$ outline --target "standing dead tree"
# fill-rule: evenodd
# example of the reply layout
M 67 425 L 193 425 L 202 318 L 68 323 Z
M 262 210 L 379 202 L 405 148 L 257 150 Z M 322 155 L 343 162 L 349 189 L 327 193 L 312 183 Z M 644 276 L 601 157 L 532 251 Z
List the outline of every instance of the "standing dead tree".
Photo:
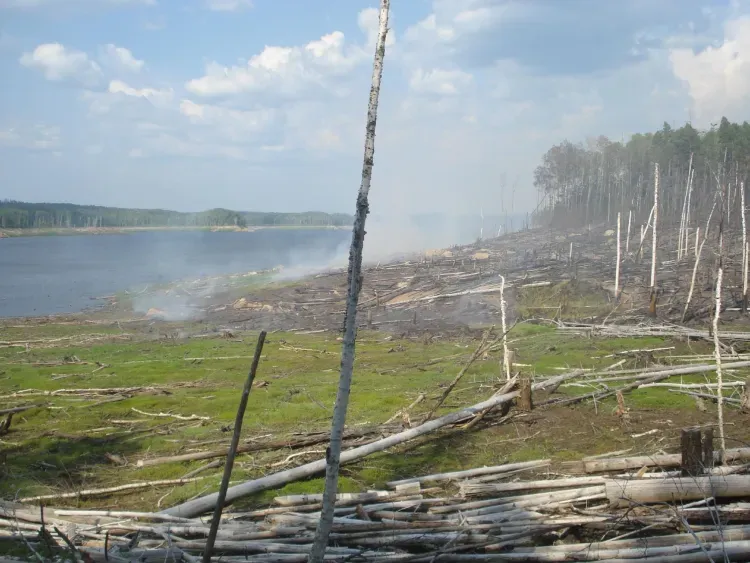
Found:
M 659 202 L 658 198 L 659 190 L 659 165 L 657 161 L 654 166 L 654 198 L 652 236 L 652 260 L 650 286 L 651 287 L 650 298 L 649 312 L 652 316 L 656 316 L 656 273 L 657 251 L 657 231 L 658 209 Z
M 252 364 L 244 386 L 236 416 L 232 440 L 226 461 L 225 468 L 221 483 L 217 502 L 214 511 L 203 557 L 203 563 L 210 563 L 213 549 L 221 520 L 222 512 L 237 450 L 239 443 L 244 416 L 249 396 L 256 374 L 267 332 L 261 331 L 259 335 Z
M 682 320 L 684 323 L 693 294 L 702 251 L 710 231 L 710 222 L 717 204 L 717 199 L 715 197 L 713 206 L 708 217 L 705 231 L 702 239 L 700 245 L 698 245 L 698 239 L 696 238 L 696 244 L 695 261 L 692 274 L 690 287 L 683 311 Z M 696 231 L 696 237 L 699 233 L 699 227 Z
M 722 201 L 722 212 L 719 223 L 718 244 L 718 262 L 715 295 L 715 308 L 712 326 L 715 360 L 716 364 L 717 382 L 717 397 L 718 427 L 720 447 L 720 461 L 725 464 L 726 452 L 726 444 L 724 428 L 723 397 L 723 392 L 722 353 L 718 327 L 720 318 L 722 297 L 723 265 L 723 234 L 724 226 L 723 203 Z
M 615 290 L 615 302 L 619 299 L 620 266 L 621 260 L 621 215 L 618 211 L 617 218 L 617 238 L 616 257 Z
M 742 257 L 742 270 L 743 286 L 742 309 L 743 313 L 747 311 L 748 272 L 748 255 L 747 251 L 748 245 L 747 239 L 746 216 L 746 208 L 744 182 L 740 182 L 741 207 L 742 237 L 743 244 Z
M 326 453 L 326 475 L 322 509 L 309 559 L 309 563 L 322 563 L 333 522 L 343 435 L 350 392 L 356 343 L 356 314 L 362 282 L 362 258 L 366 219 L 369 209 L 368 198 L 372 175 L 378 103 L 387 35 L 390 0 L 380 0 L 379 28 L 374 58 L 371 89 L 368 106 L 362 179 L 357 199 L 354 225 L 349 260 L 347 302 L 342 349 L 339 384 L 332 422 L 330 445 Z
M 503 370 L 506 380 L 510 380 L 511 376 L 510 371 L 509 356 L 509 352 L 507 344 L 506 308 L 506 302 L 504 298 L 505 280 L 504 276 L 500 276 L 501 282 L 500 290 L 501 308 L 501 329 L 503 334 L 502 338 L 503 344 Z M 571 256 L 572 254 L 572 245 L 571 247 Z

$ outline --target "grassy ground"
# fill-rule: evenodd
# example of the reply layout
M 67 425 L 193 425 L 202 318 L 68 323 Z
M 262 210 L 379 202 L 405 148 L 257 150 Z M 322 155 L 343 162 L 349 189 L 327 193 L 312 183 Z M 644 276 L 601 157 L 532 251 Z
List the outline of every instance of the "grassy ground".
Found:
M 0 347 L 0 409 L 33 403 L 41 406 L 16 416 L 10 432 L 0 438 L 0 495 L 7 499 L 117 485 L 136 481 L 178 478 L 206 462 L 173 463 L 138 469 L 137 460 L 223 447 L 228 442 L 239 397 L 257 335 L 252 333 L 206 338 L 175 338 L 184 326 L 166 323 L 148 325 L 37 324 L 0 325 L 1 340 L 16 343 L 15 347 Z M 680 426 L 714 420 L 713 406 L 706 413 L 698 412 L 692 399 L 660 389 L 637 391 L 625 397 L 631 412 L 626 420 L 613 414 L 614 402 L 539 410 L 504 425 L 470 431 L 454 430 L 371 457 L 345 467 L 341 490 L 367 490 L 393 478 L 541 457 L 565 460 L 616 450 L 653 451 L 675 447 Z M 267 339 L 256 382 L 263 384 L 252 391 L 243 430 L 244 438 L 282 438 L 298 431 L 327 430 L 337 387 L 340 344 L 336 334 L 271 333 Z M 361 332 L 359 338 L 348 425 L 379 425 L 424 392 L 429 397 L 412 415 L 413 420 L 426 411 L 477 345 L 479 336 L 457 340 L 434 338 L 397 339 L 375 332 Z M 673 354 L 709 351 L 704 343 L 669 342 L 658 338 L 596 340 L 560 333 L 549 327 L 521 323 L 509 336 L 522 370 L 539 375 L 560 374 L 564 369 L 604 367 L 616 362 L 607 354 L 628 349 L 674 346 Z M 158 503 L 162 508 L 218 488 L 220 468 L 195 483 L 87 499 L 69 499 L 51 504 L 152 510 Z M 500 373 L 498 352 L 477 361 L 440 410 L 445 413 L 483 400 L 493 393 Z M 262 452 L 239 456 L 233 479 L 238 482 L 321 457 L 325 444 L 307 449 L 310 453 L 282 464 L 291 451 Z M 81 396 L 49 393 L 63 389 L 92 389 L 141 386 L 159 388 L 151 391 Z M 738 446 L 747 438 L 738 415 L 728 413 L 729 434 Z M 286 486 L 285 492 L 321 491 L 321 478 Z M 207 416 L 207 420 L 178 420 L 141 413 Z M 252 505 L 263 504 L 279 492 L 274 490 L 245 502 Z M 584 393 L 592 389 L 566 386 L 562 393 Z M 14 395 L 28 388 L 49 394 Z M 124 466 L 109 461 L 112 454 L 128 461 Z M 643 359 L 629 359 L 627 366 L 644 365 Z M 637 434 L 656 428 L 660 431 L 641 438 Z M 703 381 L 703 375 L 682 380 Z

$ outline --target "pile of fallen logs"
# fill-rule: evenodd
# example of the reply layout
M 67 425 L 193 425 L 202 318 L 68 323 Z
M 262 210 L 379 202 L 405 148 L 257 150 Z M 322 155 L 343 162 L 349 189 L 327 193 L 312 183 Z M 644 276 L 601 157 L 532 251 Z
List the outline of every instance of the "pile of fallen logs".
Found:
M 353 559 L 376 562 L 489 561 L 524 561 L 528 562 L 618 560 L 693 562 L 716 560 L 748 560 L 750 556 L 750 502 L 750 476 L 747 472 L 750 448 L 714 452 L 712 431 L 693 428 L 682 430 L 682 453 L 618 458 L 601 456 L 555 465 L 545 459 L 410 478 L 387 483 L 385 489 L 338 495 L 327 561 Z M 86 561 L 132 562 L 137 561 L 197 561 L 205 547 L 211 521 L 207 512 L 191 518 L 159 513 L 58 509 L 11 503 L 1 503 L 0 536 L 37 554 L 55 552 Z M 322 505 L 322 494 L 278 496 L 269 508 L 225 511 L 214 547 L 214 561 L 303 563 L 307 559 Z

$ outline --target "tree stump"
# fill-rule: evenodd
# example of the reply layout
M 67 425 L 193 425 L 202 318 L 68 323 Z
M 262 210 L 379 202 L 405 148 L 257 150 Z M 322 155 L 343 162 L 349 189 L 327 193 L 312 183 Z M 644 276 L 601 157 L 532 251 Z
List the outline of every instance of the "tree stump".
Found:
M 650 317 L 657 317 L 657 310 L 656 306 L 657 302 L 657 293 L 654 287 L 653 289 L 652 287 L 650 296 L 649 313 Z
M 750 377 L 746 381 L 743 393 L 741 399 L 741 410 L 746 413 L 750 411 Z
M 517 401 L 517 408 L 522 411 L 530 412 L 533 408 L 532 387 L 531 378 L 528 374 L 520 377 L 519 384 L 519 395 Z
M 682 457 L 681 464 L 682 476 L 697 476 L 703 474 L 703 453 L 701 437 L 701 432 L 699 428 L 687 428 L 681 430 L 681 453 Z
M 703 468 L 705 472 L 709 472 L 714 466 L 714 450 L 713 446 L 714 428 L 707 428 L 704 433 L 702 445 L 703 457 Z

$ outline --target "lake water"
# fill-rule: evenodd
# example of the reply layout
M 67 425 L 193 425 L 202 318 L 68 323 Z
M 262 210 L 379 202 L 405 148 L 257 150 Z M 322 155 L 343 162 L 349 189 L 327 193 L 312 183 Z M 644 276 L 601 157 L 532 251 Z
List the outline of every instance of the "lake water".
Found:
M 128 289 L 183 279 L 267 269 L 279 266 L 305 269 L 332 265 L 346 259 L 351 234 L 350 230 L 293 229 L 285 230 L 268 230 L 250 232 L 163 231 L 102 235 L 20 237 L 0 239 L 0 317 L 44 315 L 79 311 L 97 304 L 92 298 L 106 296 Z

